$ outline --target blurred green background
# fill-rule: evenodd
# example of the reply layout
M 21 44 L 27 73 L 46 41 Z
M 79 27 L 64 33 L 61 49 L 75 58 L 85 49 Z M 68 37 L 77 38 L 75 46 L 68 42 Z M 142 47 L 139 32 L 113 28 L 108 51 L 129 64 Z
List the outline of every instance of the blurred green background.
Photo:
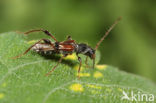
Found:
M 135 0 L 0 0 L 0 33 L 19 30 L 20 31 L 25 31 L 38 28 L 43 28 L 48 30 L 55 35 L 57 39 L 61 41 L 65 39 L 67 35 L 71 35 L 77 42 L 83 42 L 87 43 L 91 46 L 94 47 L 99 40 L 114 21 L 116 19 L 120 16 L 124 19 L 117 25 L 106 39 L 100 46 L 99 49 L 102 55 L 101 62 L 102 63 L 115 66 L 125 71 L 141 75 L 152 80 L 156 82 L 156 28 L 156 8 L 154 0 L 141 0 L 143 1 Z M 40 38 L 45 36 L 41 32 Z M 35 37 L 38 33 L 30 39 L 36 39 Z

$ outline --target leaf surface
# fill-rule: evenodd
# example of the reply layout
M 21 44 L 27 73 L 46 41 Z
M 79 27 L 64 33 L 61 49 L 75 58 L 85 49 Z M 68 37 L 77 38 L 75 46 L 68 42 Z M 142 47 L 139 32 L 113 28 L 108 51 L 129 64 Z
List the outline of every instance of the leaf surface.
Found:
M 60 56 L 42 56 L 32 51 L 29 52 L 25 55 L 18 59 L 9 59 L 22 53 L 31 45 L 31 41 L 27 42 L 25 36 L 12 32 L 8 33 L 5 33 L 0 35 L 0 103 L 64 103 L 105 103 L 128 103 L 133 101 L 125 99 L 121 100 L 125 92 L 130 99 L 131 99 L 131 95 L 132 91 L 136 94 L 138 94 L 138 96 L 144 94 L 148 94 L 148 101 L 151 94 L 156 95 L 156 86 L 150 81 L 142 77 L 127 73 L 119 70 L 111 66 L 105 65 L 101 65 L 97 64 L 100 58 L 100 54 L 101 53 L 97 52 L 96 65 L 95 69 L 90 68 L 86 68 L 84 63 L 80 74 L 81 78 L 77 80 L 77 70 L 79 63 L 76 56 L 72 55 L 64 59 L 63 61 L 55 70 L 50 76 L 46 77 L 45 74 L 51 70 L 56 64 Z M 83 62 L 85 61 L 85 56 L 81 55 Z M 88 64 L 92 66 L 92 62 L 90 59 Z M 143 101 L 146 102 L 145 98 L 143 98 Z

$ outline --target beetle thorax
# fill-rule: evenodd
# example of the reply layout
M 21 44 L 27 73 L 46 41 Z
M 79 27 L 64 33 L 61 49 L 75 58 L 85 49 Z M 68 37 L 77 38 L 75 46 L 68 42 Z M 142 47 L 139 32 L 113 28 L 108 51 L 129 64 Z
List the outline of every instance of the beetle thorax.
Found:
M 96 53 L 94 52 L 96 51 L 87 45 L 82 43 L 77 45 L 76 53 L 81 54 L 83 54 L 90 57 L 92 59 L 94 58 L 92 56 Z

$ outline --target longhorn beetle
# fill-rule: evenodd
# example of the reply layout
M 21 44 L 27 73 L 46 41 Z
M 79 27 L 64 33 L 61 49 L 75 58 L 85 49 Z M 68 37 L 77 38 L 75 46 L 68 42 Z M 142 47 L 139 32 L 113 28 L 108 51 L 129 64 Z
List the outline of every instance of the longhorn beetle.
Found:
M 47 39 L 42 39 L 37 42 L 31 46 L 23 53 L 15 57 L 12 58 L 15 59 L 21 57 L 21 56 L 26 54 L 26 53 L 32 49 L 33 50 L 36 52 L 44 53 L 47 54 L 45 53 L 56 54 L 63 54 L 63 56 L 59 59 L 58 63 L 45 75 L 47 76 L 51 74 L 61 62 L 63 58 L 67 56 L 67 55 L 71 55 L 72 53 L 76 52 L 76 54 L 78 58 L 79 64 L 80 62 L 78 72 L 78 78 L 80 78 L 80 75 L 79 75 L 81 67 L 82 64 L 81 59 L 79 56 L 79 54 L 83 54 L 87 56 L 85 62 L 87 66 L 87 60 L 89 56 L 93 61 L 93 67 L 94 69 L 95 61 L 95 57 L 96 57 L 95 53 L 97 49 L 101 43 L 106 37 L 109 33 L 120 20 L 121 18 L 120 16 L 111 26 L 106 32 L 105 34 L 96 45 L 96 47 L 94 49 L 87 45 L 88 44 L 82 43 L 76 43 L 75 40 L 71 40 L 73 39 L 69 36 L 66 38 L 68 39 L 62 42 L 59 42 L 51 33 L 46 30 L 42 29 L 33 30 L 23 33 L 26 35 L 33 32 L 40 32 L 40 31 L 45 33 L 45 34 L 49 36 L 54 40 L 56 41 L 54 43 Z M 44 42 L 41 42 L 42 41 Z

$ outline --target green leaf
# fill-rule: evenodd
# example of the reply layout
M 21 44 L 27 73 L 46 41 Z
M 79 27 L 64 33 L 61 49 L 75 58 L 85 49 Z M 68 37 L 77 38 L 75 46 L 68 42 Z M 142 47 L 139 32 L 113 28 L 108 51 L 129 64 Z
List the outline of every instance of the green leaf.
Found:
M 111 66 L 103 65 L 97 65 L 95 69 L 88 68 L 83 64 L 82 69 L 80 74 L 81 78 L 77 80 L 77 72 L 76 67 L 77 69 L 79 63 L 75 55 L 70 56 L 63 60 L 63 61 L 55 70 L 50 76 L 46 77 L 45 74 L 51 70 L 51 68 L 55 66 L 60 56 L 42 56 L 32 51 L 29 52 L 25 55 L 20 58 L 16 59 L 11 59 L 11 57 L 17 56 L 25 51 L 32 43 L 27 41 L 25 36 L 11 32 L 9 33 L 5 33 L 0 35 L 0 103 L 64 103 L 100 103 L 126 103 L 133 102 L 130 100 L 120 100 L 123 96 L 123 92 L 127 93 L 131 100 L 131 94 L 132 92 L 137 95 L 136 97 L 138 101 L 138 97 L 139 99 L 142 94 L 147 94 L 148 98 L 147 99 L 151 99 L 151 94 L 155 96 L 156 94 L 156 85 L 150 81 L 142 77 L 127 73 L 119 70 Z M 100 60 L 100 54 L 101 53 L 97 52 L 96 63 Z M 92 66 L 92 62 L 90 59 L 88 64 Z M 81 55 L 83 59 L 83 63 L 84 63 L 85 56 Z M 143 101 L 146 102 L 146 98 L 144 96 Z

